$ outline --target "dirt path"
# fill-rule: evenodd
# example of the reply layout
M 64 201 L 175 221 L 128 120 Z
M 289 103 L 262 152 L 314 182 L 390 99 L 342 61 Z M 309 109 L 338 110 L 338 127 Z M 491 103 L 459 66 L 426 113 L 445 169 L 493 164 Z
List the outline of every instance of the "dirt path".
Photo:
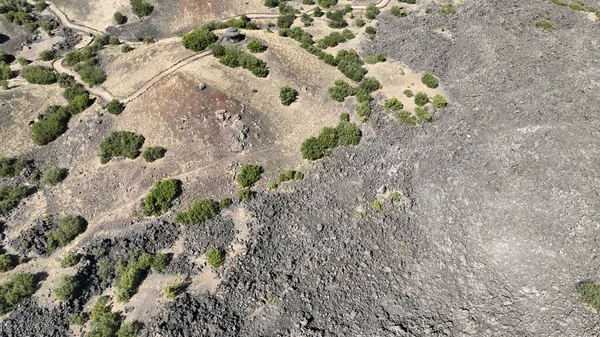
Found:
M 77 24 L 70 20 L 64 12 L 57 7 L 52 0 L 49 4 L 50 10 L 58 17 L 61 22 L 61 24 L 69 28 L 90 34 L 96 35 L 97 34 L 104 34 L 104 32 L 82 25 Z

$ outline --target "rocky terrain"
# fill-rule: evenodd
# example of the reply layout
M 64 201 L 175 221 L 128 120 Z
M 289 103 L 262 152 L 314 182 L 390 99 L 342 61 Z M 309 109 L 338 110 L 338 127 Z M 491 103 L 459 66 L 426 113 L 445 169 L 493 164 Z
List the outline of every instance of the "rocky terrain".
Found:
M 378 16 L 375 39 L 361 41 L 361 55 L 381 54 L 416 71 L 433 71 L 439 78 L 450 104 L 441 112 L 435 112 L 435 122 L 411 126 L 400 124 L 393 113 L 380 107 L 385 97 L 376 94 L 370 119 L 360 125 L 362 136 L 359 146 L 333 149 L 328 157 L 304 165 L 304 178 L 271 191 L 261 186 L 251 200 L 235 202 L 216 217 L 193 226 L 174 225 L 172 211 L 159 218 L 114 221 L 104 224 L 77 244 L 84 258 L 74 272 L 88 281 L 79 299 L 67 304 L 52 303 L 50 292 L 43 289 L 0 320 L 0 336 L 81 336 L 84 330 L 69 325 L 69 315 L 89 308 L 94 296 L 110 294 L 115 275 L 103 279 L 97 275 L 101 257 L 115 264 L 128 258 L 133 251 L 168 252 L 174 258 L 161 275 L 175 275 L 190 282 L 186 291 L 172 300 L 148 304 L 155 309 L 145 321 L 139 336 L 583 336 L 600 336 L 598 312 L 581 301 L 575 285 L 586 280 L 598 280 L 597 242 L 599 238 L 600 181 L 597 168 L 600 164 L 600 24 L 579 12 L 544 1 L 462 1 L 453 15 L 412 13 L 400 19 L 385 11 Z M 244 154 L 250 121 L 219 109 L 210 116 L 224 126 L 220 131 L 228 152 Z M 213 273 L 202 257 L 208 248 L 224 246 L 228 261 Z M 16 248 L 44 231 L 42 223 L 31 221 L 24 237 L 3 237 L 3 243 Z M 44 241 L 32 241 L 22 253 L 47 254 Z M 193 284 L 207 273 L 219 282 L 213 287 Z M 543 17 L 554 22 L 554 31 L 547 31 L 535 25 Z M 125 305 L 123 315 L 136 310 Z M 177 201 L 173 209 L 181 211 L 181 201 Z

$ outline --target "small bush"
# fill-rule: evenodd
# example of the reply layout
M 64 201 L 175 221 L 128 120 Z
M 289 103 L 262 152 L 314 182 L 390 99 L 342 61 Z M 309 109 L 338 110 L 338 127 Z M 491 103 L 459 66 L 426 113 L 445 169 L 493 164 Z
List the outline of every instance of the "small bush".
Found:
M 216 269 L 223 265 L 225 257 L 225 256 L 224 252 L 220 249 L 216 248 L 210 248 L 205 254 L 206 260 L 208 264 L 212 269 Z
M 301 145 L 301 151 L 303 158 L 313 161 L 314 160 L 320 159 L 327 155 L 327 150 L 323 144 L 318 139 L 314 137 L 310 137 L 304 141 Z
M 151 266 L 152 270 L 156 271 L 157 272 L 161 272 L 167 267 L 171 260 L 171 256 L 169 254 L 161 253 L 156 253 L 154 256 Z
M 429 101 L 428 95 L 422 92 L 417 92 L 415 96 L 414 97 L 414 101 L 417 106 L 423 106 L 430 102 Z
M 112 101 L 107 104 L 106 108 L 109 113 L 115 115 L 119 115 L 123 112 L 125 108 L 125 104 L 116 99 L 113 99 Z
M 600 312 L 600 284 L 588 280 L 577 284 L 576 289 L 579 293 L 581 301 L 588 304 L 594 308 L 598 312 Z
M 53 60 L 55 56 L 53 51 L 49 50 L 45 50 L 41 52 L 40 51 L 39 58 L 43 61 L 49 61 Z
M 313 16 L 316 17 L 320 17 L 324 15 L 323 11 L 322 10 L 319 6 L 318 6 L 314 8 L 313 12 Z
M 65 255 L 65 256 L 61 261 L 61 267 L 64 268 L 68 268 L 73 267 L 79 263 L 80 257 L 79 255 L 71 253 L 69 253 Z
M 417 106 L 415 109 L 415 113 L 418 122 L 432 122 L 433 120 L 433 115 L 424 107 Z
M 383 207 L 381 202 L 379 200 L 375 200 L 374 202 L 373 200 L 372 207 L 373 209 L 378 212 L 382 210 Z
M 336 5 L 338 1 L 336 0 L 318 0 L 319 7 L 320 6 L 324 8 L 328 8 Z
M 264 5 L 269 8 L 274 8 L 278 6 L 279 4 L 279 0 L 264 0 Z
M 59 302 L 69 302 L 75 299 L 78 288 L 78 284 L 76 279 L 72 276 L 62 276 L 59 281 L 59 283 L 57 287 L 54 291 L 55 296 Z
M 341 122 L 337 127 L 337 138 L 338 136 L 337 146 L 351 146 L 358 145 L 362 136 L 360 129 L 354 124 L 346 122 Z
M 164 157 L 167 151 L 168 150 L 162 147 L 150 147 L 143 152 L 142 156 L 146 162 L 153 162 Z
M 324 127 L 321 131 L 321 132 L 317 138 L 317 139 L 325 149 L 331 149 L 336 147 L 338 143 L 338 139 L 337 130 L 336 128 L 328 127 Z
M 133 13 L 137 16 L 139 17 L 143 17 L 151 15 L 153 11 L 154 7 L 150 4 L 141 0 L 130 0 L 130 5 L 131 3 Z
M 127 44 L 123 44 L 125 45 L 122 45 L 121 50 L 122 53 L 127 53 L 134 50 L 134 48 Z
M 353 50 L 348 51 L 346 50 L 339 50 L 336 56 L 337 68 L 346 76 L 354 81 L 359 82 L 363 79 L 368 70 L 362 67 L 363 62 L 357 52 Z
M 455 14 L 456 12 L 456 7 L 452 4 L 446 4 L 442 6 L 440 10 L 441 13 L 446 15 Z
M 117 45 L 121 44 L 121 42 L 117 36 L 111 35 L 113 36 L 110 36 L 109 40 L 109 44 L 112 45 Z
M 0 315 L 4 315 L 14 309 L 26 299 L 30 297 L 35 292 L 36 284 L 33 274 L 24 273 L 22 274 L 16 274 L 0 285 Z
M 247 44 L 247 46 L 248 50 L 253 53 L 259 53 L 264 52 L 267 48 L 266 46 L 262 44 L 259 40 L 254 40 Z
M 17 207 L 20 201 L 32 193 L 35 190 L 23 185 L 19 185 L 12 187 L 0 184 L 0 215 L 5 215 L 7 214 L 16 207 Z
M 365 25 L 365 21 L 363 19 L 359 18 L 355 20 L 355 25 L 358 27 L 363 27 Z
M 23 169 L 31 167 L 31 162 L 23 158 L 10 157 L 0 157 L 0 178 L 8 178 L 16 176 L 20 174 Z
M 266 186 L 270 190 L 276 189 L 278 186 L 276 182 L 272 181 L 268 182 Z
M 172 300 L 174 299 L 182 292 L 183 288 L 183 285 L 180 280 L 176 280 L 176 281 L 172 283 L 167 285 L 164 289 L 165 297 Z
M 357 108 L 356 112 L 361 118 L 361 119 L 365 120 L 370 116 L 371 112 L 371 108 L 370 101 L 362 101 Z
M 183 212 L 177 213 L 175 216 L 175 222 L 178 224 L 196 224 L 201 223 L 214 217 L 218 215 L 220 211 L 220 207 L 219 203 L 213 200 L 207 199 L 202 199 L 194 202 Z
M 106 164 L 113 157 L 123 156 L 133 160 L 138 157 L 140 153 L 140 149 L 145 141 L 144 137 L 135 133 L 126 131 L 118 131 L 114 132 L 111 132 L 102 142 L 100 146 L 100 155 L 102 164 Z
M 47 247 L 49 250 L 53 250 L 59 247 L 63 247 L 72 241 L 76 237 L 80 234 L 84 232 L 87 226 L 87 222 L 83 217 L 77 216 L 68 215 L 60 219 L 56 229 L 50 231 L 47 235 Z
M 88 333 L 88 337 L 95 337 L 114 336 L 119 328 L 119 317 L 111 311 L 111 307 L 107 305 L 108 301 L 108 297 L 103 296 L 97 300 L 91 311 L 90 318 L 90 330 Z
M 417 121 L 417 118 L 408 111 L 404 110 L 400 110 L 398 113 L 398 118 L 402 123 L 410 125 L 416 125 Z
M 137 251 L 130 255 L 129 262 L 125 265 L 120 262 L 117 265 L 117 274 L 118 278 L 116 284 L 116 300 L 119 302 L 126 302 L 136 293 L 139 286 L 144 279 L 145 279 L 153 261 L 153 256 L 145 252 Z
M 72 314 L 69 318 L 69 323 L 73 325 L 81 326 L 85 324 L 89 319 L 89 314 L 85 312 L 78 312 L 80 313 Z
M 236 180 L 240 186 L 245 187 L 249 187 L 253 186 L 256 182 L 260 180 L 260 176 L 264 169 L 260 166 L 256 165 L 244 164 L 241 169 L 236 176 Z
M 344 18 L 345 13 L 341 11 L 331 11 L 326 13 L 326 17 L 331 21 L 328 22 L 328 26 L 335 29 L 347 27 L 348 25 Z
M 249 188 L 243 188 L 238 191 L 238 196 L 240 199 L 241 200 L 249 200 L 254 196 L 254 192 Z
M 13 269 L 18 265 L 17 260 L 13 255 L 7 254 L 0 254 L 0 273 L 6 272 Z
M 357 94 L 357 89 L 353 87 L 345 81 L 341 80 L 336 80 L 333 87 L 330 87 L 328 90 L 330 97 L 334 100 L 339 102 L 343 102 L 347 96 L 353 96 Z
M 43 146 L 55 140 L 67 130 L 69 121 L 71 117 L 71 114 L 66 107 L 60 107 L 40 121 L 35 122 L 32 126 L 32 130 L 33 140 L 36 145 Z
M 122 14 L 122 13 L 118 11 L 114 13 L 113 17 L 116 23 L 119 25 L 125 24 L 127 21 L 127 17 Z
M 367 26 L 365 29 L 365 33 L 366 33 L 368 38 L 373 39 L 376 33 L 376 29 L 372 26 Z
M 298 93 L 295 89 L 289 86 L 284 86 L 280 88 L 280 93 L 279 95 L 281 103 L 285 106 L 288 106 L 292 104 L 297 99 Z
M 382 53 L 379 54 L 374 56 L 370 56 L 366 57 L 365 62 L 369 64 L 374 64 L 380 62 L 385 62 L 386 60 L 385 55 Z
M 349 113 L 348 113 L 345 112 L 340 114 L 340 122 L 348 122 L 350 121 L 350 117 Z
M 399 101 L 396 97 L 392 97 L 392 98 L 386 101 L 384 105 L 384 107 L 385 109 L 398 111 L 402 109 L 403 109 L 403 105 L 401 101 Z
M 219 205 L 221 210 L 224 209 L 229 208 L 227 207 L 231 206 L 232 202 L 231 198 L 225 197 L 220 200 Z
M 424 84 L 429 88 L 435 89 L 436 88 L 439 86 L 439 82 L 437 78 L 432 74 L 428 72 L 427 72 L 423 74 L 421 78 L 422 83 Z
M 120 326 L 118 331 L 117 332 L 116 337 L 136 337 L 139 335 L 140 327 L 136 322 L 132 323 L 123 322 Z
M 536 27 L 540 27 L 544 29 L 549 32 L 553 31 L 554 29 L 554 27 L 553 22 L 547 19 L 541 19 L 536 22 Z
M 376 78 L 372 77 L 365 77 L 360 83 L 358 87 L 358 91 L 361 92 L 361 91 L 369 93 L 369 94 L 375 91 L 380 89 L 382 87 L 380 83 Z
M 184 35 L 182 42 L 185 48 L 197 52 L 203 51 L 218 40 L 218 38 L 212 31 L 208 30 L 205 26 L 202 26 Z
M 432 105 L 437 108 L 442 109 L 447 106 L 447 102 L 444 96 L 440 95 L 441 94 L 437 94 L 433 96 L 432 101 Z
M 391 9 L 391 14 L 397 17 L 405 17 L 407 14 L 407 12 L 403 9 L 397 6 L 393 6 Z
M 47 85 L 56 83 L 57 78 L 56 74 L 53 69 L 47 67 L 41 66 L 25 66 L 21 71 L 21 76 L 23 76 L 28 83 L 35 84 Z
M 10 66 L 3 61 L 0 61 L 0 80 L 5 81 L 10 79 L 13 77 L 13 73 L 11 69 L 10 70 Z
M 412 4 L 416 4 L 416 1 L 418 0 L 397 0 L 402 3 Z
M 68 175 L 68 169 L 52 166 L 45 170 L 42 174 L 41 178 L 41 182 L 48 185 L 54 186 L 58 184 L 64 180 Z
M 410 97 L 409 98 L 414 96 L 413 92 L 411 91 L 413 90 L 407 89 L 403 91 L 403 92 L 406 97 Z
M 143 213 L 147 216 L 158 216 L 167 211 L 172 205 L 172 201 L 181 193 L 180 189 L 181 181 L 174 179 L 167 179 L 165 180 L 155 182 L 153 187 L 146 196 L 143 201 Z
M 373 4 L 371 4 L 367 6 L 367 7 L 365 15 L 366 18 L 372 20 L 376 18 L 380 13 L 379 7 L 378 9 L 377 6 Z
M 301 21 L 306 27 L 311 26 L 314 19 L 307 14 L 305 12 L 301 17 Z

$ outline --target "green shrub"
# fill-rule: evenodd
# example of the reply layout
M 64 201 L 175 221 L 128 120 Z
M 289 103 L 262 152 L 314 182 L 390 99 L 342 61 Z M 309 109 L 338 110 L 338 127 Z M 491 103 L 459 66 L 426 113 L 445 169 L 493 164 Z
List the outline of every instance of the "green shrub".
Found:
M 47 247 L 49 250 L 53 250 L 59 247 L 63 247 L 72 241 L 76 237 L 80 234 L 84 232 L 87 226 L 87 222 L 83 217 L 77 216 L 67 215 L 59 220 L 57 228 L 47 233 Z
M 18 265 L 17 260 L 13 255 L 7 254 L 0 254 L 0 273 L 6 272 L 13 269 Z
M 363 27 L 365 25 L 365 21 L 363 19 L 359 18 L 355 20 L 355 25 L 358 27 Z
M 53 60 L 55 56 L 53 51 L 49 50 L 45 50 L 41 52 L 40 51 L 39 58 L 43 61 L 49 61 Z
M 247 46 L 248 50 L 253 53 L 259 53 L 264 52 L 267 48 L 266 46 L 262 44 L 259 40 L 254 40 L 247 44 Z
M 164 289 L 165 296 L 169 299 L 173 300 L 174 299 L 183 291 L 183 285 L 180 280 L 176 280 L 176 281 L 167 285 Z
M 11 79 L 13 76 L 14 75 L 9 65 L 7 65 L 4 61 L 0 61 L 0 80 L 6 81 L 7 80 Z
M 140 17 L 148 16 L 152 14 L 154 7 L 150 4 L 141 0 L 130 0 L 130 5 L 131 3 L 133 13 L 137 16 Z
M 119 115 L 123 112 L 125 108 L 125 104 L 116 99 L 113 99 L 112 101 L 107 104 L 106 108 L 109 113 L 115 115 Z
M 294 179 L 294 174 L 295 176 L 296 171 L 292 170 L 287 170 L 286 172 L 279 175 L 278 180 L 280 182 L 285 182 Z
M 295 14 L 291 13 L 293 14 L 282 14 L 278 17 L 277 22 L 277 26 L 280 28 L 290 28 L 296 18 Z
M 68 107 L 72 114 L 76 114 L 81 112 L 85 110 L 90 104 L 89 94 L 86 91 L 85 93 L 75 96 L 70 102 Z
M 379 55 L 370 56 L 366 57 L 365 62 L 369 64 L 374 64 L 380 62 L 385 62 L 386 60 L 385 55 L 382 53 L 377 54 Z
M 301 22 L 307 27 L 312 25 L 312 23 L 314 20 L 312 17 L 305 13 L 301 15 Z
M 164 157 L 167 151 L 168 150 L 162 147 L 150 147 L 144 151 L 142 155 L 145 161 L 148 162 L 153 162 Z
M 54 186 L 58 184 L 63 181 L 67 177 L 68 173 L 68 169 L 52 166 L 45 170 L 42 174 L 41 178 L 41 182 L 45 184 Z
M 221 249 L 217 248 L 210 248 L 205 254 L 206 260 L 208 264 L 212 269 L 216 269 L 223 265 L 225 257 L 225 254 Z
M 415 113 L 418 122 L 432 122 L 433 120 L 433 116 L 425 107 L 417 106 L 415 109 Z
M 384 105 L 384 107 L 385 109 L 398 111 L 402 109 L 403 109 L 403 105 L 401 101 L 399 101 L 396 97 L 392 97 L 392 98 L 386 101 Z
M 69 302 L 75 299 L 78 288 L 78 283 L 74 276 L 62 276 L 59 281 L 59 283 L 57 287 L 54 291 L 55 296 L 59 302 Z
M 409 98 L 414 96 L 413 92 L 411 91 L 413 90 L 407 89 L 403 91 L 403 92 L 406 97 L 410 97 Z
M 119 302 L 127 302 L 136 293 L 139 286 L 145 278 L 153 262 L 153 256 L 145 252 L 137 251 L 132 253 L 127 264 L 125 265 L 120 262 L 117 264 L 116 299 Z
M 365 77 L 360 83 L 358 87 L 359 92 L 362 91 L 369 93 L 369 94 L 375 91 L 380 89 L 382 87 L 380 83 L 376 78 L 372 77 Z
M 8 178 L 13 177 L 20 174 L 22 170 L 26 168 L 30 168 L 32 164 L 31 162 L 23 158 L 10 157 L 0 157 L 0 178 Z
M 305 5 L 313 5 L 315 4 L 314 0 L 302 0 L 302 4 Z
M 374 200 L 372 204 L 372 208 L 376 211 L 378 212 L 382 210 L 383 206 L 382 208 L 382 203 L 378 200 Z
M 554 27 L 553 22 L 547 19 L 541 19 L 536 22 L 536 27 L 540 27 L 544 29 L 549 32 L 553 31 L 554 29 Z
M 138 157 L 140 153 L 140 149 L 145 141 L 144 137 L 135 133 L 126 131 L 116 131 L 110 133 L 102 142 L 100 146 L 100 155 L 102 164 L 106 164 L 113 157 L 123 156 L 133 160 Z
M 169 254 L 163 253 L 156 253 L 154 256 L 151 266 L 152 270 L 157 272 L 161 272 L 167 267 L 171 260 L 171 256 Z
M 0 315 L 3 315 L 11 311 L 28 298 L 35 292 L 36 282 L 33 274 L 23 273 L 21 274 L 16 274 L 0 285 Z
M 153 187 L 146 196 L 143 201 L 143 213 L 147 216 L 158 216 L 167 211 L 172 206 L 172 202 L 180 193 L 180 189 L 181 181 L 174 179 L 167 179 L 165 180 L 155 182 Z
M 115 270 L 115 268 L 113 262 L 107 257 L 101 257 L 98 261 L 98 273 L 97 273 L 100 278 L 107 281 L 113 277 Z
M 60 107 L 42 120 L 35 122 L 32 126 L 32 130 L 33 140 L 36 145 L 43 146 L 55 140 L 67 130 L 69 121 L 71 117 L 71 114 L 66 107 Z
M 116 23 L 119 25 L 125 24 L 127 21 L 127 17 L 122 14 L 122 13 L 118 11 L 114 13 L 113 17 Z
M 439 82 L 438 79 L 431 73 L 427 72 L 423 74 L 421 78 L 422 83 L 426 85 L 429 88 L 435 89 L 436 88 L 439 86 Z
M 349 113 L 348 113 L 345 112 L 340 114 L 340 122 L 348 122 L 350 121 L 350 117 Z
M 416 4 L 416 1 L 418 0 L 397 0 L 402 3 L 412 4 Z
M 437 94 L 433 96 L 432 101 L 432 105 L 437 108 L 442 109 L 447 106 L 447 102 L 444 96 L 440 95 L 441 94 Z
M 415 116 L 408 111 L 404 110 L 400 110 L 398 113 L 398 118 L 402 123 L 410 125 L 416 125 L 417 121 L 417 120 L 416 116 Z
M 68 268 L 73 267 L 78 264 L 80 260 L 80 256 L 77 254 L 71 253 L 67 253 L 63 259 L 61 261 L 61 267 L 64 268 Z
M 343 43 L 347 41 L 346 37 L 342 34 L 338 32 L 332 32 L 317 42 L 317 47 L 323 49 L 325 49 L 329 47 L 334 47 L 338 45 L 339 43 Z
M 359 116 L 364 120 L 368 118 L 370 116 L 371 112 L 371 105 L 369 101 L 364 101 L 360 103 L 356 111 Z
M 328 8 L 336 5 L 338 1 L 336 0 L 318 0 L 319 7 L 320 6 L 324 8 Z
M 266 185 L 269 190 L 272 190 L 277 188 L 278 186 L 276 182 L 272 181 L 271 181 L 266 184 Z
M 111 35 L 113 36 L 110 36 L 109 40 L 109 44 L 112 45 L 117 45 L 121 44 L 121 42 L 117 36 Z
M 240 199 L 241 200 L 249 200 L 254 196 L 254 192 L 249 188 L 243 188 L 238 191 L 238 196 Z
M 403 9 L 397 6 L 393 6 L 391 9 L 391 14 L 397 17 L 405 17 L 407 14 L 407 12 Z
M 70 102 L 72 101 L 78 96 L 85 94 L 87 94 L 87 92 L 84 87 L 80 84 L 73 81 L 73 83 L 65 83 L 71 79 L 66 79 L 59 76 L 59 86 L 60 86 L 66 89 L 63 93 L 63 96 L 66 100 Z
M 218 38 L 213 32 L 209 30 L 204 26 L 200 26 L 200 27 L 184 35 L 182 42 L 185 48 L 197 52 L 202 51 L 208 48 L 212 44 L 216 42 Z
M 263 167 L 256 165 L 244 164 L 241 169 L 236 176 L 236 180 L 240 186 L 245 187 L 249 187 L 253 186 L 256 182 L 260 180 L 261 173 L 263 173 Z
M 417 106 L 423 106 L 430 102 L 429 101 L 428 95 L 422 92 L 417 92 L 415 96 L 414 97 L 414 101 Z
M 301 145 L 301 151 L 303 158 L 313 161 L 322 158 L 327 154 L 327 150 L 323 144 L 318 139 L 314 137 L 310 137 L 304 141 Z
M 369 5 L 368 5 L 365 13 L 365 17 L 368 19 L 372 20 L 376 18 L 380 13 L 379 7 L 378 9 L 375 4 L 371 4 Z
M 69 323 L 73 325 L 83 326 L 89 319 L 89 314 L 85 312 L 78 312 L 80 313 L 72 314 L 69 318 Z
M 593 281 L 588 280 L 577 284 L 576 289 L 580 296 L 581 301 L 588 304 L 594 308 L 598 312 L 600 312 L 600 284 Z
M 354 81 L 359 82 L 363 79 L 367 71 L 366 69 L 361 66 L 365 63 L 361 59 L 357 52 L 353 50 L 348 51 L 346 50 L 339 50 L 336 56 L 337 68 L 346 76 Z
M 317 139 L 325 149 L 331 149 L 336 147 L 338 143 L 338 139 L 337 130 L 336 128 L 328 127 L 324 127 L 321 131 L 321 132 L 317 138 Z
M 194 224 L 201 223 L 214 217 L 218 215 L 220 211 L 220 207 L 219 203 L 213 200 L 207 199 L 202 199 L 194 202 L 183 212 L 177 213 L 175 216 L 175 222 L 179 224 Z
M 110 306 L 107 306 L 108 301 L 108 297 L 104 296 L 97 300 L 91 311 L 90 318 L 90 329 L 87 336 L 90 337 L 111 337 L 115 335 L 119 328 L 120 322 L 118 315 L 112 312 Z
M 323 11 L 322 10 L 319 6 L 318 6 L 314 8 L 313 12 L 313 16 L 316 17 L 320 17 L 324 15 Z
M 35 190 L 23 185 L 18 185 L 13 187 L 0 184 L 0 215 L 6 215 L 20 203 L 20 201 L 32 193 Z
M 56 83 L 57 78 L 56 74 L 52 68 L 41 66 L 25 66 L 21 71 L 21 76 L 23 76 L 28 83 L 35 84 L 47 85 L 51 84 Z
M 373 39 L 376 33 L 376 29 L 372 26 L 367 26 L 365 29 L 365 33 L 367 34 L 370 39 Z
M 328 26 L 335 29 L 347 27 L 348 25 L 344 18 L 345 13 L 341 11 L 330 11 L 326 13 L 326 17 L 331 21 L 328 22 Z
M 221 210 L 224 209 L 229 208 L 227 207 L 231 206 L 232 202 L 231 198 L 225 197 L 220 200 L 219 205 Z
M 293 88 L 289 86 L 284 86 L 280 88 L 280 93 L 279 95 L 281 103 L 285 106 L 288 106 L 295 102 L 298 95 L 298 92 Z
M 452 4 L 446 4 L 441 7 L 441 13 L 446 15 L 455 14 L 456 12 L 456 7 Z
M 117 332 L 116 337 L 137 337 L 139 333 L 140 329 L 139 324 L 133 323 L 129 323 L 123 322 Z
M 78 69 L 78 73 L 79 73 L 83 81 L 84 81 L 91 86 L 94 86 L 103 83 L 106 79 L 106 75 L 104 71 L 100 67 L 96 66 L 87 65 L 83 65 L 82 67 Z
M 358 127 L 354 124 L 346 122 L 341 122 L 337 127 L 337 138 L 338 136 L 337 146 L 347 146 L 358 145 L 362 136 L 362 133 Z
M 256 76 L 259 77 L 267 77 L 269 72 L 265 62 L 257 58 L 253 55 L 242 51 L 234 47 L 224 47 L 215 45 L 212 49 L 213 51 L 213 55 L 224 65 L 232 68 L 241 67 L 248 70 Z
M 127 44 L 123 44 L 125 45 L 122 45 L 121 50 L 122 53 L 127 53 L 134 50 L 134 48 Z
M 278 6 L 279 4 L 279 0 L 264 0 L 264 5 L 269 8 L 274 8 Z
M 427 7 L 426 9 L 425 7 L 425 14 L 427 14 L 431 13 L 432 9 L 431 7 Z
M 334 100 L 339 102 L 343 102 L 347 96 L 353 96 L 357 94 L 357 89 L 353 87 L 345 81 L 341 80 L 336 80 L 333 87 L 330 87 L 328 90 L 330 97 Z

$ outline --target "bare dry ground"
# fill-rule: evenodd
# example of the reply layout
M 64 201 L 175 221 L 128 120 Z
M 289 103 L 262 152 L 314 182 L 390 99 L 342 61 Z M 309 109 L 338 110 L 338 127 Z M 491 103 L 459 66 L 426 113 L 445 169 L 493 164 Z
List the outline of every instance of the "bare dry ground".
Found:
M 108 1 L 100 0 L 91 0 L 87 1 L 73 0 L 53 0 L 57 7 L 66 14 L 70 21 L 79 24 L 93 28 L 100 31 L 104 31 L 109 26 L 114 25 L 113 14 L 118 10 L 128 17 L 128 22 L 133 22 L 138 19 L 132 14 L 130 5 L 128 0 L 112 0 Z

